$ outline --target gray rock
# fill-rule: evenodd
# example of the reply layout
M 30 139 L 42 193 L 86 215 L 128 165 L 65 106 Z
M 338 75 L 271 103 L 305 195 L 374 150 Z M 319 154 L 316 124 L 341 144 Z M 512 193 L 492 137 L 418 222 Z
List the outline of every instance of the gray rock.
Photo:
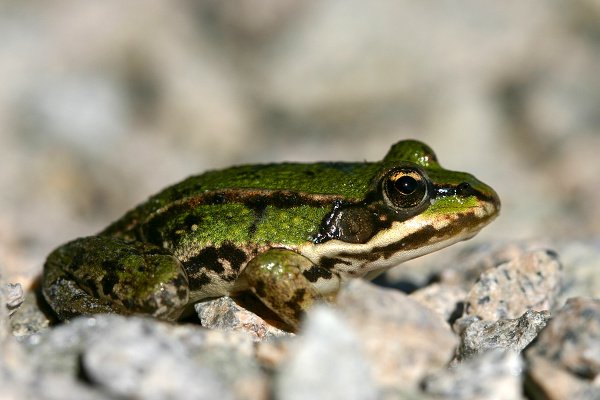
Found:
M 163 398 L 265 398 L 267 391 L 264 375 L 259 366 L 253 359 L 252 341 L 246 336 L 233 332 L 210 331 L 194 326 L 177 326 L 150 319 L 109 315 L 99 315 L 94 317 L 78 318 L 69 323 L 39 334 L 29 336 L 24 341 L 36 379 L 41 380 L 50 376 L 55 377 L 76 390 L 87 390 L 91 395 L 104 394 L 112 397 Z M 83 375 L 89 383 L 80 380 Z
M 523 361 L 517 353 L 510 351 L 504 351 L 496 349 L 479 355 L 463 363 L 457 364 L 452 368 L 438 372 L 426 378 L 423 383 L 424 391 L 429 394 L 439 396 L 439 398 L 461 400 L 513 400 L 522 399 L 522 377 Z
M 574 298 L 569 300 L 566 304 L 552 319 L 540 334 L 537 342 L 527 353 L 528 357 L 535 355 L 545 358 L 554 362 L 559 366 L 584 379 L 594 380 L 600 373 L 600 299 Z
M 256 341 L 278 337 L 287 336 L 293 336 L 293 334 L 278 328 L 270 324 L 254 313 L 242 307 L 229 297 L 224 296 L 210 301 L 196 303 L 194 306 L 202 325 L 207 328 L 229 331 L 237 331 L 247 333 Z
M 402 293 L 395 290 L 384 289 L 362 280 L 354 280 L 338 294 L 336 305 L 345 317 L 351 329 L 355 331 L 366 355 L 372 364 L 374 380 L 382 387 L 398 388 L 405 390 L 417 387 L 419 382 L 427 372 L 445 365 L 451 358 L 458 341 L 446 322 L 438 314 Z
M 115 397 L 128 397 L 148 399 L 212 399 L 217 398 L 232 399 L 233 395 L 225 387 L 214 372 L 200 366 L 189 357 L 186 347 L 182 342 L 175 340 L 160 329 L 152 329 L 151 325 L 142 322 L 121 324 L 93 340 L 85 350 L 81 357 L 83 371 L 88 379 Z
M 550 313 L 546 311 L 539 312 L 531 310 L 527 310 L 520 318 L 499 320 L 494 322 L 490 321 L 482 321 L 470 316 L 457 322 L 454 329 L 458 328 L 461 340 L 461 344 L 457 350 L 457 359 L 460 360 L 470 358 L 477 354 L 484 353 L 494 349 L 500 349 L 509 350 L 519 353 L 532 341 L 545 326 L 550 317 Z
M 3 305 L 7 304 L 7 299 L 4 290 L 0 290 L 0 344 L 5 343 L 10 334 L 9 325 L 9 316 L 8 309 Z M 0 274 L 0 287 L 3 286 L 2 282 L 2 277 Z
M 38 305 L 38 300 L 35 293 L 29 292 L 25 294 L 23 303 L 15 310 L 10 319 L 12 334 L 17 337 L 22 337 L 41 332 L 49 328 L 50 322 L 47 315 L 41 311 Z
M 4 293 L 6 302 L 6 306 L 8 309 L 11 316 L 17 308 L 22 304 L 24 300 L 24 296 L 23 291 L 21 284 L 17 283 L 6 283 L 2 289 L 1 289 Z
M 526 356 L 529 366 L 527 385 L 527 394 L 534 399 L 600 399 L 600 388 L 598 384 L 600 368 L 600 299 L 574 298 L 569 300 L 563 308 L 559 310 L 540 334 L 534 345 L 526 351 Z
M 557 245 L 564 268 L 564 276 L 560 303 L 564 304 L 568 298 L 581 296 L 586 297 L 600 297 L 600 241 L 594 240 L 584 242 L 578 241 L 573 241 L 566 243 L 560 243 Z
M 518 318 L 530 308 L 537 311 L 552 310 L 557 303 L 560 290 L 562 268 L 557 256 L 553 251 L 540 251 L 531 252 L 482 273 L 479 279 L 470 291 L 466 299 L 465 316 L 476 316 L 484 320 L 493 321 L 504 319 Z
M 3 305 L 8 303 L 6 290 L 0 290 L 0 379 L 1 397 L 8 399 L 18 399 L 27 398 L 27 394 L 24 383 L 28 375 L 29 370 L 26 364 L 20 347 L 10 333 L 9 322 L 9 310 Z M 2 282 L 0 277 L 0 286 L 4 286 Z
M 301 329 L 302 334 L 291 348 L 289 359 L 283 365 L 277 378 L 275 388 L 276 398 L 284 400 L 319 399 L 378 399 L 377 390 L 374 384 L 371 370 L 363 352 L 360 339 L 343 318 L 331 309 L 317 307 L 309 312 L 306 320 Z
M 440 283 L 444 284 L 459 285 L 469 291 L 483 272 L 497 267 L 508 262 L 522 257 L 532 251 L 548 248 L 548 244 L 535 242 L 485 242 L 483 243 L 470 243 L 463 247 L 452 247 L 448 249 L 450 256 L 444 256 L 440 253 L 435 253 L 431 256 L 438 259 L 438 268 L 437 277 Z
M 401 268 L 393 268 L 384 274 L 384 284 L 390 286 L 405 284 L 420 288 L 428 288 L 432 280 L 443 287 L 460 287 L 466 292 L 470 291 L 481 275 L 486 271 L 513 260 L 524 256 L 532 251 L 550 248 L 549 244 L 545 242 L 482 242 L 472 241 L 460 246 L 452 246 L 439 252 L 435 252 L 424 257 L 415 259 L 403 264 Z

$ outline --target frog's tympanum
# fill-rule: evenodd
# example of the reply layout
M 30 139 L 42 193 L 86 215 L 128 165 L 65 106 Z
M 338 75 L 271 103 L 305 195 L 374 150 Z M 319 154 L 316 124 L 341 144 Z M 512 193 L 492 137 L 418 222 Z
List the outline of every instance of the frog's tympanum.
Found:
M 495 191 L 469 174 L 443 169 L 429 146 L 417 141 L 407 140 L 395 144 L 380 162 L 355 162 L 288 163 L 239 166 L 191 177 L 162 191 L 129 212 L 97 235 L 78 239 L 59 247 L 47 258 L 42 279 L 43 296 L 61 320 L 79 315 L 97 313 L 141 314 L 176 321 L 196 302 L 225 295 L 235 295 L 249 290 L 291 327 L 296 327 L 303 312 L 319 299 L 332 298 L 343 283 L 352 278 L 370 278 L 402 262 L 472 237 L 499 214 L 500 202 Z

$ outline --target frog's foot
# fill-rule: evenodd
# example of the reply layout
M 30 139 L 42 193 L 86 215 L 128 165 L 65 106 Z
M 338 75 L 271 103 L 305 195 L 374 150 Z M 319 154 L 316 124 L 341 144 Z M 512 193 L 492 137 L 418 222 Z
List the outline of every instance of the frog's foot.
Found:
M 75 240 L 55 250 L 47 259 L 42 280 L 42 292 L 46 300 L 61 320 L 69 319 L 82 314 L 109 313 L 150 315 L 164 320 L 174 320 L 179 317 L 188 301 L 189 293 L 187 277 L 179 261 L 166 250 L 156 246 L 136 242 L 130 243 L 114 238 L 102 236 L 94 236 Z
M 290 250 L 282 249 L 273 249 L 259 255 L 250 261 L 243 272 L 251 291 L 268 307 L 272 310 L 285 322 L 296 330 L 304 313 L 308 309 L 317 301 L 324 298 L 318 288 L 334 292 L 339 288 L 339 278 L 331 272 L 316 265 L 305 257 Z M 320 277 L 327 277 L 327 282 L 317 282 Z

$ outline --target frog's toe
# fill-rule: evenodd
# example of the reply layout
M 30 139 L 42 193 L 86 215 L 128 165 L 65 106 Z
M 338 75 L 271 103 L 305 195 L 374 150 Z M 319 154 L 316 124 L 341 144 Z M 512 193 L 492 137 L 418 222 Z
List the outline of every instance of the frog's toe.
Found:
M 177 320 L 181 315 L 189 300 L 189 289 L 187 283 L 187 279 L 183 273 L 166 282 L 159 282 L 154 286 L 154 290 L 146 297 L 141 298 L 138 303 L 140 303 L 130 308 L 133 310 L 137 309 L 139 313 L 147 314 L 160 319 L 167 320 Z
M 43 285 L 42 292 L 44 298 L 59 320 L 63 321 L 71 319 L 79 315 L 83 315 L 103 313 L 116 313 L 117 311 L 113 309 L 108 301 L 105 301 L 89 294 L 85 291 L 74 281 L 63 275 L 55 275 L 48 285 Z

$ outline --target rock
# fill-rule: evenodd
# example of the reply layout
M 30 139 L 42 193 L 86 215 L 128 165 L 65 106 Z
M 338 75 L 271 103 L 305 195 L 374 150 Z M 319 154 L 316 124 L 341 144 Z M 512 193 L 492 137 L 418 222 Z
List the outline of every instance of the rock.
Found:
M 527 253 L 522 256 L 484 272 L 470 291 L 466 299 L 465 310 L 465 316 L 476 316 L 484 320 L 492 321 L 517 318 L 529 309 L 540 311 L 553 309 L 557 302 L 560 289 L 562 267 L 555 252 L 539 250 Z
M 270 383 L 265 375 L 266 368 L 257 357 L 257 344 L 246 333 L 238 332 L 226 332 L 215 330 L 198 329 L 194 326 L 183 326 L 174 328 L 173 334 L 186 345 L 189 354 L 197 363 L 214 371 L 224 383 L 226 387 L 231 389 L 236 399 L 249 400 L 268 398 Z
M 276 380 L 275 389 L 275 398 L 286 400 L 325 398 L 354 399 L 378 399 L 377 390 L 372 377 L 372 371 L 363 352 L 360 339 L 343 318 L 331 309 L 318 307 L 310 311 L 301 329 L 303 335 L 291 346 L 289 359 L 282 366 Z
M 34 367 L 36 379 L 55 386 L 55 381 L 78 390 L 87 390 L 91 395 L 100 394 L 120 397 L 149 398 L 219 398 L 261 399 L 266 397 L 267 389 L 263 372 L 253 359 L 252 342 L 247 336 L 232 332 L 210 331 L 190 325 L 177 326 L 150 319 L 112 315 L 98 315 L 93 317 L 81 317 L 45 332 L 27 337 L 23 342 L 28 352 L 29 363 Z M 50 375 L 58 379 L 47 379 Z
M 550 316 L 549 312 L 545 311 L 538 312 L 531 310 L 527 310 L 520 318 L 499 320 L 494 322 L 490 321 L 481 321 L 474 317 L 470 317 L 457 321 L 458 328 L 461 339 L 461 343 L 457 351 L 457 359 L 461 360 L 470 358 L 478 354 L 487 352 L 493 349 L 500 349 L 509 350 L 519 353 L 530 343 L 535 339 L 538 334 L 545 326 Z
M 256 343 L 256 357 L 258 361 L 264 369 L 271 371 L 277 370 L 287 357 L 289 352 L 289 347 L 293 340 L 288 340 L 284 339 L 275 339 Z
M 23 302 L 15 311 L 11 316 L 10 323 L 13 335 L 19 337 L 28 336 L 35 333 L 41 332 L 49 328 L 50 321 L 47 315 L 42 311 L 38 305 L 37 295 L 32 292 L 27 292 Z
M 586 297 L 600 297 L 600 242 L 592 240 L 583 242 L 573 241 L 557 245 L 564 268 L 564 276 L 562 288 L 560 304 L 564 304 L 568 298 L 581 296 Z
M 445 321 L 450 321 L 462 314 L 463 302 L 467 294 L 465 290 L 459 286 L 435 283 L 411 293 L 409 297 L 415 300 L 439 314 Z
M 537 342 L 527 354 L 540 356 L 554 362 L 561 367 L 578 376 L 585 379 L 593 380 L 600 374 L 600 299 L 574 298 L 569 300 L 566 304 L 548 324 L 546 328 L 540 334 Z
M 81 382 L 76 382 L 70 377 L 64 375 L 49 373 L 50 374 L 39 375 L 33 374 L 29 377 L 30 381 L 21 384 L 26 391 L 26 396 L 19 398 L 22 399 L 64 400 L 111 400 L 116 398 L 105 393 L 91 389 L 89 385 Z
M 565 370 L 559 367 L 553 362 L 543 357 L 532 355 L 527 355 L 528 367 L 528 372 L 525 384 L 525 391 L 528 397 L 534 400 L 579 400 L 600 399 L 600 386 L 581 379 Z
M 257 341 L 285 336 L 293 336 L 293 334 L 278 328 L 270 324 L 254 313 L 240 306 L 231 297 L 221 297 L 213 300 L 197 303 L 194 306 L 202 325 L 207 328 L 229 331 L 237 331 L 249 333 L 253 339 Z
M 22 304 L 24 300 L 24 296 L 23 291 L 21 284 L 17 283 L 8 283 L 1 289 L 5 296 L 6 302 L 6 306 L 9 311 L 9 315 L 12 315 L 18 307 Z
M 439 253 L 435 253 L 431 256 L 438 258 L 438 268 L 436 276 L 437 280 L 442 284 L 459 285 L 469 291 L 483 272 L 495 268 L 500 265 L 522 257 L 532 251 L 548 248 L 548 244 L 535 242 L 511 242 L 507 243 L 503 242 L 496 243 L 492 242 L 486 242 L 482 243 L 470 243 L 465 247 L 452 247 L 447 250 L 455 253 L 449 257 Z
M 600 299 L 574 298 L 569 300 L 563 308 L 559 310 L 540 334 L 537 341 L 526 353 L 526 357 L 529 364 L 528 383 L 527 388 L 532 398 L 563 399 L 600 399 L 600 388 L 598 384 L 600 368 Z
M 9 309 L 3 305 L 11 303 L 9 291 L 3 282 L 0 275 L 0 285 L 3 289 L 0 292 L 0 379 L 1 397 L 8 399 L 19 399 L 26 398 L 26 384 L 30 370 L 24 359 L 24 357 L 20 347 L 16 341 L 11 335 L 9 321 Z
M 92 383 L 100 386 L 103 390 L 116 397 L 151 399 L 175 398 L 180 399 L 210 399 L 217 398 L 232 399 L 233 395 L 225 387 L 223 382 L 209 369 L 198 366 L 189 356 L 183 343 L 175 340 L 159 330 L 153 329 L 146 323 L 137 324 L 127 323 L 110 330 L 93 340 L 85 350 L 81 359 L 84 374 Z
M 457 339 L 446 322 L 437 314 L 406 295 L 395 290 L 384 289 L 362 280 L 355 280 L 341 290 L 336 301 L 337 307 L 342 313 L 351 329 L 356 332 L 366 356 L 372 364 L 373 377 L 379 386 L 407 390 L 417 387 L 419 382 L 428 371 L 446 365 L 453 355 Z
M 423 388 L 426 393 L 437 396 L 437 398 L 462 400 L 462 399 L 477 400 L 512 400 L 523 399 L 521 378 L 523 366 L 522 358 L 515 352 L 496 349 L 485 353 L 479 354 L 466 362 L 458 364 L 449 369 L 441 371 L 427 377 L 423 383 Z
M 410 292 L 416 288 L 428 287 L 432 281 L 442 286 L 459 287 L 468 292 L 473 286 L 483 272 L 523 256 L 532 251 L 549 248 L 549 244 L 545 242 L 473 242 L 468 242 L 461 246 L 452 246 L 439 252 L 435 252 L 426 256 L 404 263 L 401 268 L 393 268 L 375 280 L 384 286 L 397 288 L 401 290 Z

